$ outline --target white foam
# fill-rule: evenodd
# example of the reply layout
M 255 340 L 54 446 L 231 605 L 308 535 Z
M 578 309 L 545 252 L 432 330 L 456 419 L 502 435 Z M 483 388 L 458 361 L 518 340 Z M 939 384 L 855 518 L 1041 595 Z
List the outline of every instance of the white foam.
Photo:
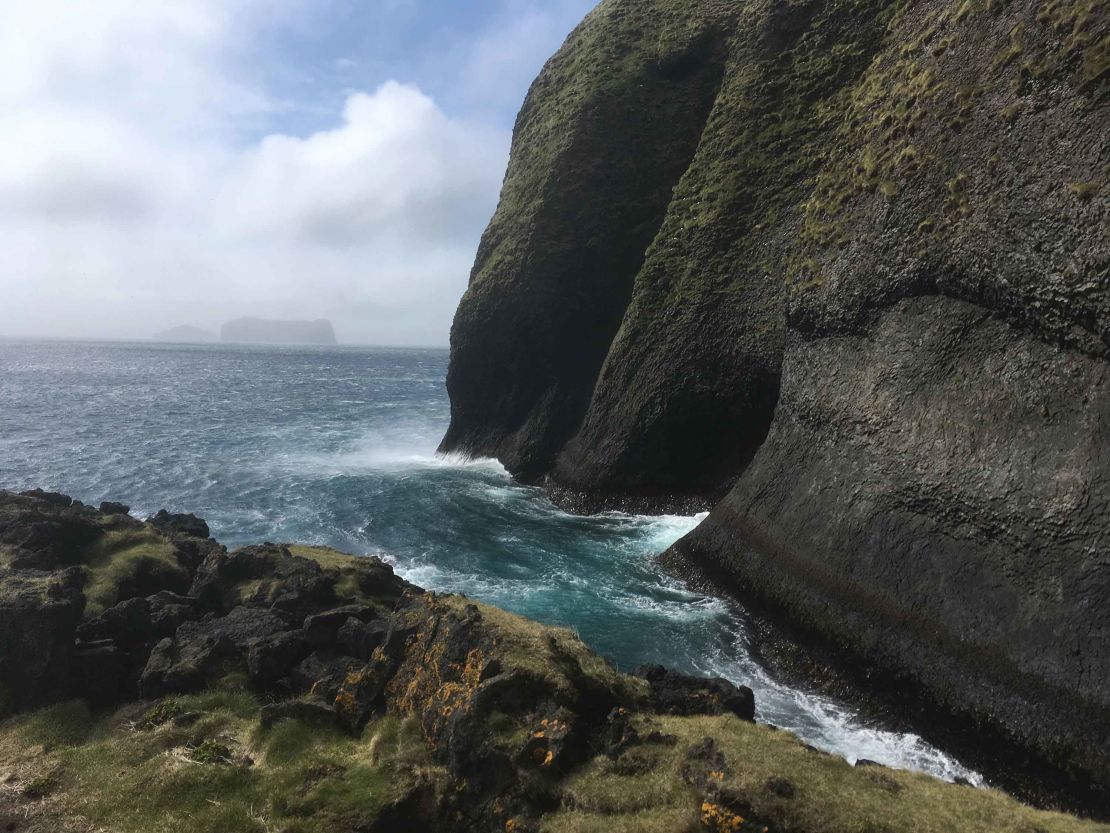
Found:
M 804 692 L 776 681 L 751 658 L 745 631 L 732 603 L 695 592 L 654 565 L 654 557 L 697 526 L 708 514 L 651 516 L 612 512 L 586 519 L 565 512 L 548 502 L 537 490 L 516 484 L 497 460 L 456 454 L 436 454 L 431 443 L 392 432 L 391 436 L 368 435 L 341 452 L 328 455 L 304 455 L 288 459 L 289 464 L 331 475 L 358 474 L 370 471 L 454 469 L 496 476 L 498 482 L 477 484 L 485 498 L 497 506 L 515 505 L 514 511 L 555 522 L 616 524 L 629 530 L 628 543 L 617 546 L 620 556 L 638 564 L 643 576 L 625 586 L 603 588 L 605 601 L 620 610 L 676 623 L 681 628 L 707 627 L 733 633 L 731 649 L 709 656 L 684 658 L 703 674 L 721 676 L 754 689 L 759 719 L 789 731 L 817 748 L 850 760 L 868 759 L 891 767 L 922 771 L 951 781 L 958 777 L 980 785 L 983 778 L 912 733 L 890 731 L 866 725 L 852 710 L 824 696 Z M 545 581 L 522 564 L 519 577 L 502 578 L 453 570 L 429 553 L 399 562 L 389 554 L 384 557 L 408 580 L 431 589 L 520 606 L 530 597 L 559 586 L 580 591 L 593 585 L 595 579 L 552 564 L 554 571 Z M 493 537 L 500 545 L 527 547 L 528 542 L 512 529 Z
M 474 457 L 456 453 L 440 454 L 435 451 L 435 444 L 425 438 L 394 431 L 388 437 L 375 433 L 364 436 L 341 451 L 330 453 L 309 453 L 284 456 L 279 462 L 300 472 L 331 476 L 364 474 L 372 472 L 404 470 L 451 469 L 482 471 L 509 479 L 508 473 L 500 462 L 492 458 Z

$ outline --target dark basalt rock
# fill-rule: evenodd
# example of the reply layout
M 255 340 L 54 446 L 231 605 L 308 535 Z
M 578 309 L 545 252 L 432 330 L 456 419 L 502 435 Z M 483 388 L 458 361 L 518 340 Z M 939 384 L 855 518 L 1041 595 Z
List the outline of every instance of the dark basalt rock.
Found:
M 102 514 L 113 515 L 127 515 L 130 511 L 130 507 L 121 503 L 109 501 L 100 503 L 99 510 Z
M 202 614 L 195 598 L 167 591 L 162 591 L 146 598 L 149 612 L 151 634 L 156 640 L 173 634 L 181 624 L 198 619 Z
M 203 614 L 193 599 L 168 591 L 163 591 L 145 598 L 132 598 L 118 604 L 94 618 L 85 620 L 77 629 L 78 650 L 83 651 L 97 645 L 109 644 L 119 651 L 119 656 L 113 656 L 112 672 L 117 678 L 101 693 L 93 696 L 101 703 L 117 702 L 127 693 L 134 694 L 138 692 L 140 679 L 152 650 L 159 641 L 173 636 L 182 624 L 200 619 Z M 84 683 L 78 683 L 76 691 L 92 690 Z M 85 680 L 89 679 L 91 672 L 85 672 Z
M 376 648 L 383 644 L 387 634 L 388 624 L 382 620 L 367 622 L 352 617 L 348 619 L 337 629 L 335 643 L 340 651 L 365 661 L 369 661 Z
M 172 565 L 156 559 L 147 559 L 139 562 L 136 567 L 127 578 L 117 581 L 117 598 L 123 601 L 131 599 L 145 597 L 165 590 L 177 594 L 183 594 L 189 590 L 190 580 L 188 573 Z
M 1105 4 L 1083 7 L 1084 42 L 1070 35 L 1072 17 L 1029 0 L 991 6 L 988 14 L 955 12 L 948 1 L 851 0 L 845 3 L 740 3 L 602 4 L 540 74 L 521 112 L 499 210 L 489 225 L 452 329 L 451 422 L 442 449 L 498 456 L 515 476 L 549 485 L 561 503 L 588 509 L 715 505 L 712 515 L 668 555 L 667 563 L 696 579 L 708 575 L 808 648 L 822 647 L 873 696 L 915 694 L 914 714 L 926 711 L 986 767 L 1027 762 L 1031 797 L 1049 782 L 1095 813 L 1110 805 L 1110 342 L 1110 262 L 1106 135 L 1110 133 Z M 652 124 L 652 150 L 640 146 L 644 110 L 674 114 L 682 87 L 684 121 Z M 626 222 L 627 205 L 642 207 L 651 227 Z
M 20 496 L 34 499 L 58 508 L 68 508 L 73 505 L 74 501 L 70 496 L 60 493 L 45 491 L 41 489 L 34 489 L 21 492 Z
M 334 708 L 319 702 L 303 700 L 286 700 L 264 705 L 260 712 L 260 723 L 263 729 L 269 729 L 281 721 L 291 719 L 341 728 L 341 724 Z
M 726 31 L 712 15 L 693 14 L 673 27 L 649 16 L 638 20 L 604 8 L 548 63 L 518 117 L 508 178 L 498 210 L 482 240 L 468 290 L 461 303 L 452 331 L 452 356 L 447 382 L 452 401 L 452 421 L 443 448 L 499 456 L 516 475 L 533 480 L 549 471 L 557 453 L 574 434 L 589 405 L 591 392 L 630 300 L 647 249 L 658 232 L 676 183 L 693 156 L 723 78 Z M 590 67 L 579 56 L 605 53 L 608 41 L 625 41 L 642 25 L 642 36 L 658 46 L 657 61 L 630 61 Z M 544 104 L 547 93 L 559 98 L 551 113 Z M 551 130 L 552 120 L 567 129 Z
M 107 502 L 100 512 L 63 496 L 35 491 L 20 495 L 0 491 L 0 713 L 5 714 L 77 694 L 104 706 L 132 696 L 156 697 L 199 690 L 230 674 L 247 675 L 258 689 L 276 695 L 303 694 L 335 712 L 331 702 L 350 674 L 364 667 L 381 645 L 394 657 L 386 667 L 395 671 L 411 633 L 400 620 L 390 627 L 384 618 L 403 593 L 417 596 L 423 592 L 397 577 L 390 566 L 375 557 L 355 558 L 325 552 L 327 568 L 313 559 L 293 556 L 286 547 L 270 544 L 229 552 L 208 537 L 208 525 L 194 515 L 159 513 L 147 524 L 124 514 L 127 508 Z M 135 564 L 114 590 L 120 601 L 92 618 L 82 619 L 85 600 L 81 591 L 90 557 L 98 568 L 114 551 L 94 548 L 108 532 L 127 531 L 123 539 L 149 542 L 155 548 L 171 545 L 180 570 L 164 557 L 134 558 L 134 549 L 122 548 Z
M 54 570 L 79 564 L 86 550 L 104 535 L 104 529 L 99 523 L 95 511 L 76 503 L 66 496 L 34 490 L 17 495 L 7 492 L 0 492 L 0 546 L 8 548 L 7 563 L 15 568 L 34 570 Z
M 367 599 L 389 600 L 416 588 L 394 575 L 392 568 L 374 556 L 353 558 L 342 568 L 324 568 L 314 560 L 292 555 L 287 547 L 268 543 L 228 553 L 222 549 L 211 551 L 197 569 L 190 593 L 211 609 L 228 609 L 239 604 L 277 609 L 286 612 L 299 624 L 314 615 L 341 607 L 353 593 L 360 603 L 355 610 L 334 614 L 334 627 L 338 627 L 350 615 L 366 619 L 378 614 Z M 320 620 L 315 627 L 323 627 L 324 620 Z
M 79 693 L 95 705 L 104 706 L 113 705 L 134 694 L 130 672 L 131 660 L 126 652 L 110 640 L 79 645 L 73 656 L 74 691 Z
M 646 679 L 651 687 L 653 708 L 661 713 L 679 715 L 716 715 L 731 713 L 745 720 L 754 721 L 755 709 L 753 690 L 745 686 L 738 686 L 722 678 L 700 678 L 687 675 L 656 665 L 638 667 L 632 673 Z
M 210 538 L 210 529 L 205 521 L 192 514 L 172 514 L 163 508 L 155 515 L 147 520 L 154 527 L 168 533 L 172 533 L 204 539 Z
M 335 643 L 339 630 L 348 620 L 352 618 L 361 622 L 370 622 L 378 617 L 378 610 L 372 606 L 360 605 L 347 605 L 309 616 L 304 620 L 304 631 L 310 642 L 316 647 L 321 648 Z
M 81 623 L 77 630 L 77 636 L 82 642 L 89 643 L 107 640 L 124 647 L 135 647 L 159 638 L 171 635 L 176 630 L 176 626 L 168 633 L 157 634 L 153 628 L 150 605 L 146 598 L 131 598 L 114 606 L 98 616 Z
M 52 574 L 29 571 L 17 571 L 0 566 L 0 716 L 40 706 L 69 696 L 72 689 L 74 639 L 84 608 L 80 572 L 73 570 Z
M 333 703 L 339 690 L 349 675 L 365 667 L 365 663 L 354 657 L 339 654 L 329 649 L 313 651 L 301 663 L 291 670 L 289 677 L 292 690 L 300 694 L 310 694 L 314 701 Z
M 161 640 L 153 649 L 141 677 L 140 686 L 144 698 L 157 698 L 168 694 L 187 693 L 196 691 L 230 673 L 248 671 L 247 653 L 264 641 L 292 627 L 287 619 L 267 611 L 246 607 L 237 607 L 225 616 L 184 623 L 179 627 L 174 637 Z
M 261 607 L 277 607 L 295 614 L 302 620 L 311 610 L 335 604 L 334 579 L 329 581 L 319 564 L 308 559 L 293 557 L 285 547 L 267 543 L 231 552 L 217 552 L 210 554 L 198 568 L 190 593 L 207 606 L 226 609 L 240 603 Z
M 257 641 L 250 645 L 247 652 L 247 667 L 254 683 L 263 688 L 270 688 L 281 679 L 287 676 L 291 669 L 307 655 L 310 649 L 309 641 L 302 631 L 284 631 Z

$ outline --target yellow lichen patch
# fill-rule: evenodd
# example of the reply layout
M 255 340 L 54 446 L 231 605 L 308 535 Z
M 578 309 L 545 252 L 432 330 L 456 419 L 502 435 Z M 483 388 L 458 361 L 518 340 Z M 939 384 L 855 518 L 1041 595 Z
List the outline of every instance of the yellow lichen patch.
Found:
M 459 629 L 476 629 L 475 621 L 454 608 L 445 597 L 427 597 L 421 599 L 417 608 L 407 615 L 422 616 L 417 633 L 411 638 L 404 662 L 389 684 L 390 712 L 402 715 L 411 714 L 419 716 L 426 740 L 430 743 L 434 742 L 442 728 L 458 709 L 464 708 L 471 702 L 490 660 L 490 648 L 472 645 L 479 638 L 477 630 L 460 634 Z M 472 646 L 461 661 L 450 658 L 448 651 L 468 644 Z
M 745 819 L 740 815 L 722 806 L 709 802 L 703 802 L 701 806 L 701 823 L 704 828 L 715 833 L 730 833 L 734 831 L 740 831 L 744 825 Z M 768 830 L 764 826 L 763 831 Z

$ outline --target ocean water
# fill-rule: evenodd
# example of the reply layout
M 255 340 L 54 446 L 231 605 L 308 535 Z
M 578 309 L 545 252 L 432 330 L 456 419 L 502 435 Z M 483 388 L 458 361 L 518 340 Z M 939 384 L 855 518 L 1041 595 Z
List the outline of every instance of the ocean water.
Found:
M 742 612 L 735 604 L 692 592 L 657 568 L 652 558 L 696 525 L 698 517 L 609 514 L 587 517 L 566 514 L 547 501 L 540 490 L 516 485 L 497 462 L 434 455 L 449 419 L 445 350 L 23 342 L 0 342 L 0 488 L 59 490 L 92 504 L 107 499 L 123 501 L 143 518 L 161 508 L 197 513 L 209 522 L 213 535 L 230 547 L 264 540 L 328 545 L 348 552 L 382 554 L 402 576 L 428 589 L 466 594 L 548 623 L 572 627 L 592 647 L 625 669 L 653 661 L 691 673 L 719 675 L 754 689 L 759 719 L 791 731 L 818 748 L 842 755 L 979 783 L 980 776 L 915 735 L 870 724 L 841 703 L 780 683 L 751 658 Z

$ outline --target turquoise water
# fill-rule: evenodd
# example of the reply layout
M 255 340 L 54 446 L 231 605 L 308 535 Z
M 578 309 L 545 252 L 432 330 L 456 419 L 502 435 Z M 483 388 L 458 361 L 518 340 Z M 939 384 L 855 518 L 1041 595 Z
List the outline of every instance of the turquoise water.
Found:
M 445 350 L 0 342 L 0 488 L 59 490 L 92 504 L 105 499 L 125 501 L 139 517 L 164 508 L 194 512 L 208 520 L 214 536 L 229 546 L 269 540 L 323 544 L 354 553 L 380 553 L 407 579 L 430 589 L 463 593 L 543 621 L 573 627 L 586 642 L 624 668 L 655 661 L 687 672 L 720 675 L 754 688 L 759 719 L 778 725 L 831 752 L 978 782 L 978 776 L 916 736 L 868 724 L 837 702 L 780 684 L 751 658 L 741 609 L 730 603 L 691 592 L 659 570 L 652 558 L 697 524 L 696 517 L 623 515 L 575 516 L 558 510 L 536 489 L 516 485 L 496 461 L 436 457 L 434 451 L 447 425 L 450 410 L 444 386 L 447 358 Z

